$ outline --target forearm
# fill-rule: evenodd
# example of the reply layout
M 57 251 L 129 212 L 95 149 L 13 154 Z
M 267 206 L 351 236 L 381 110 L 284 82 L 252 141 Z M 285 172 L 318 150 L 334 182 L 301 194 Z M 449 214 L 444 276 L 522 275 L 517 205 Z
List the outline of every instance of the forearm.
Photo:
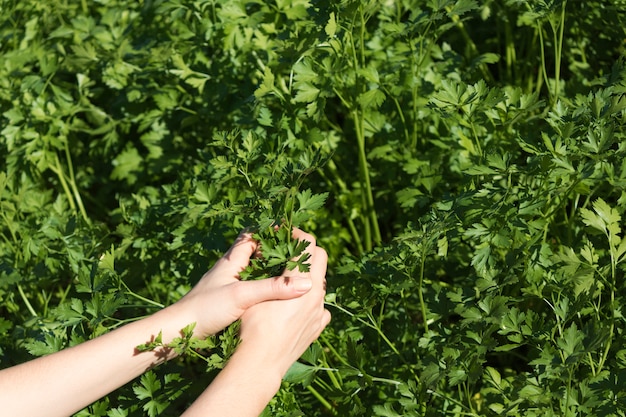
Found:
M 67 416 L 83 408 L 136 377 L 155 365 L 172 357 L 174 353 L 161 350 L 148 352 L 137 352 L 135 346 L 152 341 L 162 330 L 164 343 L 179 335 L 180 329 L 190 323 L 183 323 L 185 318 L 175 312 L 171 307 L 160 311 L 149 317 L 130 324 L 92 340 L 62 351 L 10 368 L 0 371 L 0 402 L 3 408 L 3 414 L 19 417 L 24 416 L 46 415 L 50 417 L 59 416 Z
M 241 417 L 258 417 L 280 387 L 282 375 L 286 370 L 276 368 L 276 362 L 263 357 L 260 352 L 255 346 L 246 344 L 242 342 L 225 367 L 218 375 L 211 384 L 181 417 L 197 417 L 218 416 Z

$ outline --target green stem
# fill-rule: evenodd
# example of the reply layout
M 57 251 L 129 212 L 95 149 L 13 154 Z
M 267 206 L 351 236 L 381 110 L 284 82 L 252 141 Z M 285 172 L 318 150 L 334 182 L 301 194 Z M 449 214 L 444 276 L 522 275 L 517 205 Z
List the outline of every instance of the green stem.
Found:
M 515 86 L 520 84 L 514 78 L 514 73 L 516 58 L 516 54 L 515 45 L 513 39 L 512 29 L 512 25 L 505 23 L 504 26 L 505 35 L 506 61 L 506 71 L 509 82 L 513 82 Z
M 66 155 L 68 159 L 68 164 L 70 173 L 69 178 L 69 184 L 61 164 L 59 156 L 55 152 L 55 165 L 50 165 L 49 168 L 56 174 L 67 197 L 71 210 L 75 212 L 77 209 L 81 214 L 81 215 L 87 224 L 91 224 L 87 215 L 75 182 L 68 145 L 66 143 L 65 148 Z
M 348 310 L 342 307 L 335 303 L 328 303 L 328 305 L 332 306 L 349 315 L 368 327 L 376 331 L 379 335 L 392 350 L 401 360 L 404 363 L 408 366 L 410 370 L 416 378 L 416 380 L 420 380 L 415 373 L 413 367 L 408 363 L 404 357 L 398 350 L 391 340 L 387 337 L 371 315 L 369 312 L 367 316 L 370 322 L 367 321 L 357 316 Z
M 474 138 L 474 142 L 476 145 L 478 156 L 482 159 L 483 156 L 482 147 L 479 140 L 475 127 L 474 123 L 471 117 L 468 115 L 470 119 L 470 125 L 473 137 Z
M 418 288 L 418 294 L 419 300 L 425 332 L 428 332 L 429 330 L 426 307 L 423 295 L 423 284 L 425 265 L 425 254 L 422 255 L 420 262 L 420 268 Z
M 76 207 L 73 196 L 67 183 L 62 169 L 60 160 L 57 154 L 55 154 L 55 160 L 56 166 L 50 165 L 50 169 L 56 174 L 67 197 L 70 207 L 72 211 L 76 211 Z
M 326 359 L 326 354 L 327 353 L 323 352 L 323 356 L 321 360 L 323 365 L 326 370 L 326 372 L 333 385 L 336 389 L 341 389 L 341 384 L 337 378 L 335 376 L 335 370 L 330 368 L 331 367 Z M 330 345 L 327 343 L 324 344 L 328 347 Z M 336 351 L 333 353 L 336 355 Z
M 463 22 L 458 15 L 452 16 L 452 20 L 457 26 L 466 44 L 469 48 L 472 55 L 478 56 L 479 54 L 478 48 L 470 36 Z M 480 63 L 479 68 L 484 78 L 489 83 L 493 83 L 494 81 L 493 75 L 491 73 L 485 63 Z M 450 6 L 446 6 L 446 11 L 449 12 L 452 10 Z
M 308 391 L 312 393 L 319 402 L 333 415 L 337 415 L 337 412 L 333 406 L 311 385 L 309 385 L 306 387 Z
M 364 122 L 361 112 L 354 110 L 353 114 L 355 121 L 356 132 L 359 151 L 359 165 L 361 177 L 362 191 L 365 202 L 366 217 L 363 222 L 368 224 L 368 230 L 370 225 L 373 236 L 368 236 L 366 242 L 366 250 L 371 251 L 373 242 L 376 245 L 381 244 L 382 240 L 377 217 L 374 207 L 374 201 L 365 149 Z
M 360 236 L 352 219 L 349 207 L 346 207 L 340 200 L 340 207 L 344 212 L 344 217 L 348 225 L 348 228 L 353 239 L 354 244 L 357 246 L 357 251 L 359 256 L 364 253 L 364 251 Z M 334 179 L 332 180 L 325 178 L 327 182 L 332 186 L 338 185 L 340 193 L 337 195 L 348 195 L 349 193 L 348 189 L 338 172 L 337 166 L 331 158 L 326 165 Z M 320 171 L 322 176 L 326 176 Z
M 323 332 L 320 337 L 320 338 L 329 351 L 333 353 L 338 360 L 344 365 L 346 366 L 350 366 L 350 364 L 342 357 L 328 340 Z
M 137 294 L 130 289 L 123 280 L 120 279 L 119 281 L 125 289 L 125 293 L 139 300 L 146 302 L 146 303 L 155 307 L 162 308 L 166 307 L 162 304 Z
M 0 212 L 6 224 L 6 226 L 9 230 L 14 243 L 17 244 L 19 243 L 16 235 L 13 226 L 14 223 L 10 221 L 9 220 L 4 211 Z
M 537 27 L 539 36 L 539 41 L 541 53 L 540 52 L 541 62 L 541 70 L 543 77 L 545 84 L 546 82 L 548 93 L 550 97 L 551 108 L 554 104 L 555 100 L 549 87 L 549 81 L 547 72 L 544 41 L 543 34 L 543 29 L 540 23 L 537 23 Z
M 599 373 L 603 367 L 609 354 L 612 340 L 614 336 L 615 328 L 615 312 L 614 314 L 615 305 L 616 272 L 617 266 L 615 247 L 612 242 L 613 241 L 613 237 L 611 233 L 607 231 L 607 235 L 609 243 L 611 262 L 611 287 L 609 307 L 610 311 L 610 321 L 609 336 L 607 340 L 605 348 L 598 365 L 597 372 Z
M 38 316 L 30 302 L 26 296 L 21 285 L 19 284 L 17 285 L 18 291 L 27 308 L 33 317 L 37 317 Z
M 113 324 L 107 327 L 107 330 L 110 331 L 126 324 L 141 320 L 145 318 L 150 316 L 150 314 L 149 314 L 141 316 L 133 317 L 125 319 L 118 319 L 110 316 L 106 316 L 106 318 L 110 320 L 115 322 L 115 324 Z M 123 307 L 146 307 L 142 305 L 137 306 L 131 305 L 126 305 Z
M 568 373 L 568 379 L 566 391 L 565 396 L 565 406 L 563 411 L 563 415 L 568 415 L 569 403 L 570 396 L 572 385 L 572 370 L 570 369 Z
M 81 198 L 76 182 L 73 168 L 73 164 L 70 152 L 69 147 L 68 141 L 66 139 L 64 149 L 65 147 L 65 153 L 68 165 L 68 170 L 70 183 L 70 187 L 72 188 L 74 198 L 80 212 L 83 218 L 87 224 L 90 224 L 90 221 L 88 217 Z
M 358 147 L 359 168 L 362 193 L 363 206 L 365 210 L 365 215 L 363 219 L 365 239 L 365 249 L 369 252 L 372 248 L 372 243 L 379 245 L 382 241 L 376 213 L 374 209 L 374 202 L 365 148 L 364 117 L 363 112 L 356 109 L 352 111 L 354 121 Z M 354 37 L 350 36 L 355 84 L 355 91 L 360 92 L 363 86 L 360 82 L 358 70 L 365 66 L 365 18 L 362 3 L 358 8 L 360 23 L 359 32 L 360 36 L 358 49 L 360 56 L 360 60 L 357 54 L 357 47 L 354 41 Z M 355 24 L 353 20 L 352 27 L 354 28 Z
M 470 409 L 468 409 L 466 405 L 459 401 L 455 399 L 454 398 L 429 389 L 429 390 L 426 391 L 431 395 L 436 396 L 449 401 L 455 404 L 463 409 L 467 409 L 471 412 L 460 412 L 456 413 L 459 415 L 476 416 L 478 415 L 475 413 Z
M 564 35 L 565 17 L 565 10 L 567 1 L 564 0 L 562 4 L 561 17 L 559 27 L 558 39 L 556 31 L 553 27 L 554 42 L 555 46 L 555 80 L 554 95 L 556 101 L 560 94 L 559 84 L 560 80 L 560 75 L 562 52 Z
M 381 87 L 389 98 L 391 98 L 395 106 L 402 124 L 404 136 L 407 143 L 411 143 L 411 150 L 415 149 L 416 143 L 411 142 L 411 138 L 409 134 L 408 128 L 404 114 L 402 108 L 398 99 L 392 95 L 390 91 L 381 85 Z

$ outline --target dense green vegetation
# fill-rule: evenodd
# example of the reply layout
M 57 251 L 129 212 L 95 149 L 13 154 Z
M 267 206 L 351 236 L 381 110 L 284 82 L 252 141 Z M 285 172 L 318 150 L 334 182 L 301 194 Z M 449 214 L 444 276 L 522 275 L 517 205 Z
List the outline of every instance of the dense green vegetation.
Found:
M 622 228 L 626 207 L 626 4 L 621 0 L 484 0 L 268 0 L 81 0 L 1 0 L 0 15 L 0 367 L 5 367 L 90 339 L 178 300 L 222 253 L 243 227 L 254 227 L 272 253 L 249 273 L 251 278 L 285 264 L 287 233 L 274 233 L 271 224 L 298 226 L 315 234 L 329 254 L 328 305 L 334 316 L 330 327 L 292 370 L 265 416 L 626 416 L 625 241 Z M 208 341 L 210 348 L 159 367 L 78 414 L 82 416 L 176 416 L 211 380 L 235 345 L 236 333 L 230 329 Z

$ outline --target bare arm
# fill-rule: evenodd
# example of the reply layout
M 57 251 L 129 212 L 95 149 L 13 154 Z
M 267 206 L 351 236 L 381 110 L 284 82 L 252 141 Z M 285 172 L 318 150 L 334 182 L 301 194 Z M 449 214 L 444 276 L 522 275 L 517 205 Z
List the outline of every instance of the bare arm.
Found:
M 0 371 L 0 401 L 3 416 L 67 416 L 81 409 L 141 374 L 150 368 L 172 357 L 174 352 L 159 349 L 148 352 L 137 352 L 135 347 L 153 340 L 161 331 L 164 344 L 181 335 L 180 330 L 191 323 L 196 323 L 194 335 L 201 337 L 216 333 L 242 316 L 248 308 L 266 300 L 287 299 L 300 296 L 311 289 L 311 280 L 306 277 L 298 280 L 287 280 L 281 277 L 259 281 L 243 282 L 238 281 L 238 274 L 248 263 L 256 248 L 255 242 L 243 234 L 231 248 L 187 295 L 178 302 L 146 318 L 130 324 L 97 338 L 71 348 L 10 368 Z
M 164 340 L 170 340 L 176 337 L 182 323 L 176 313 L 164 309 L 145 319 L 132 323 L 100 337 L 50 355 L 4 370 L 0 372 L 0 402 L 3 408 L 3 414 L 14 416 L 67 416 L 81 409 L 136 377 L 157 364 L 173 356 L 171 352 L 156 351 L 139 353 L 135 351 L 135 346 L 151 340 L 162 328 Z

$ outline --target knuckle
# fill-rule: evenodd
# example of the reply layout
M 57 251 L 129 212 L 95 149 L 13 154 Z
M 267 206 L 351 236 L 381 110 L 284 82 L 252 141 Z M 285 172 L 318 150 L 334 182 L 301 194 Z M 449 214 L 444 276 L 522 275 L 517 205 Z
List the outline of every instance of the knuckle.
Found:
M 231 284 L 230 289 L 232 296 L 235 300 L 239 300 L 245 297 L 247 293 L 247 289 L 245 283 L 241 281 L 236 281 Z

